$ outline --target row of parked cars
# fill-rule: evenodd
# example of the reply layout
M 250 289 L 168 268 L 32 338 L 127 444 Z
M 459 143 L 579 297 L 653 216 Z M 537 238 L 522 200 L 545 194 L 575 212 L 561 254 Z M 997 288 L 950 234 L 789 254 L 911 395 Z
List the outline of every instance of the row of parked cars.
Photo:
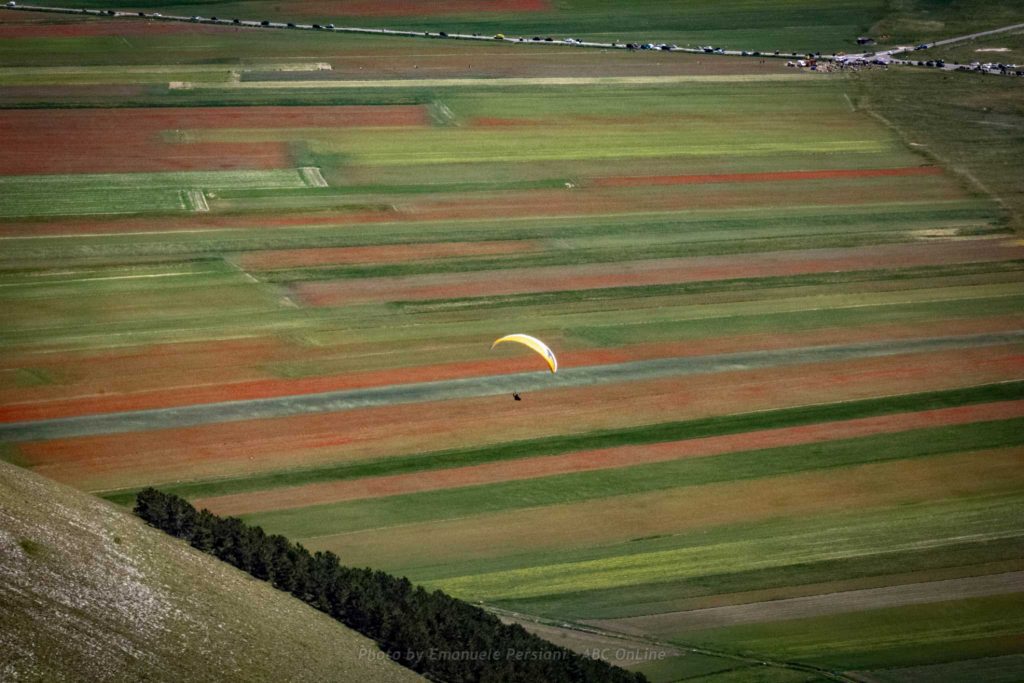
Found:
M 971 71 L 983 73 L 1024 77 L 1024 68 L 1017 64 L 987 63 L 972 62 L 968 65 L 961 65 L 958 69 L 962 71 Z

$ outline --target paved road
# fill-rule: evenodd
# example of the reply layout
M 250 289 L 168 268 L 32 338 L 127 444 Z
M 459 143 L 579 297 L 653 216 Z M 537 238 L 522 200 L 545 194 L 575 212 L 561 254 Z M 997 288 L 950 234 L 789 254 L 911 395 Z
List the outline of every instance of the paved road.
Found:
M 594 366 L 561 368 L 557 375 L 541 372 L 478 377 L 291 396 L 83 416 L 0 425 L 0 442 L 23 442 L 193 426 L 213 423 L 354 410 L 375 407 L 509 394 L 514 390 L 525 393 L 550 389 L 587 386 L 809 363 L 815 363 L 1024 342 L 1024 330 L 1003 333 L 911 339 L 898 341 L 760 351 L 695 357 L 667 358 Z
M 1019 30 L 1024 30 L 1024 24 L 1015 24 L 994 29 L 941 40 L 923 43 L 917 46 L 903 46 L 877 52 L 846 55 L 846 60 L 871 60 L 878 59 L 891 64 L 906 66 L 918 66 L 917 61 L 935 61 L 929 59 L 926 52 L 921 52 L 933 48 L 953 44 L 991 35 Z M 938 68 L 946 70 L 958 70 L 971 67 L 960 63 L 950 62 L 943 62 Z M 915 54 L 919 59 L 912 60 L 895 58 L 895 55 Z M 978 69 L 993 73 L 999 70 Z
M 392 29 L 337 26 L 333 24 L 311 24 L 234 18 L 170 15 L 154 12 L 133 12 L 118 10 L 78 9 L 21 4 L 11 5 L 5 2 L 0 9 L 61 13 L 120 18 L 143 18 L 153 20 L 184 22 L 253 28 L 319 31 L 417 37 L 423 37 L 492 42 L 499 41 L 527 45 L 549 46 L 553 45 L 608 49 L 659 49 L 663 51 L 703 54 L 708 53 L 727 55 L 796 58 L 802 55 L 792 52 L 760 52 L 737 50 L 727 50 L 708 47 L 690 48 L 664 44 L 611 42 L 582 41 L 571 38 L 555 38 L 547 36 L 506 37 L 501 34 L 490 35 L 421 31 L 397 30 Z
M 936 47 L 974 39 L 985 36 L 1006 32 L 1017 30 L 1024 29 L 1024 23 L 1022 23 L 975 33 L 941 40 L 930 43 L 926 43 L 927 47 Z M 908 50 L 911 48 L 905 48 Z
M 144 18 L 150 20 L 182 22 L 265 29 L 303 30 L 465 40 L 510 42 L 525 45 L 553 45 L 622 50 L 645 49 L 701 54 L 797 59 L 803 57 L 803 53 L 774 51 L 731 50 L 710 46 L 692 48 L 666 44 L 583 41 L 572 38 L 555 38 L 548 36 L 514 37 L 501 34 L 492 35 L 400 30 L 382 28 L 348 27 L 331 24 L 309 24 L 250 19 L 173 15 L 167 15 L 157 12 L 134 12 L 118 10 L 81 9 L 19 4 L 12 4 L 8 1 L 0 5 L 0 9 L 60 13 L 121 18 Z M 889 64 L 917 67 L 916 60 L 898 60 L 893 56 L 915 51 L 916 47 L 898 47 L 879 52 L 842 55 L 847 61 L 866 60 L 879 60 Z M 1024 23 L 994 29 L 922 44 L 926 49 L 1024 28 Z M 940 67 L 947 70 L 956 70 L 966 66 L 949 62 Z M 836 60 L 837 55 L 823 55 L 818 58 L 828 61 Z

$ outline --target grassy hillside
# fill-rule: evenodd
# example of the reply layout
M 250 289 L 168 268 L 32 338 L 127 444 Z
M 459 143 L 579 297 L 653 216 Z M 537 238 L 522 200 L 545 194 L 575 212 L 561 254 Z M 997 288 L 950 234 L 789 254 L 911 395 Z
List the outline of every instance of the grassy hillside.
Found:
M 422 680 L 413 673 L 381 658 L 375 644 L 295 599 L 146 525 L 128 512 L 14 466 L 0 462 L 0 640 L 0 677 L 4 680 L 85 680 L 354 681 L 389 683 Z
M 1019 232 L 1024 229 L 1024 153 L 1024 82 L 1020 79 L 993 78 L 970 74 L 951 74 L 932 71 L 889 70 L 864 73 L 855 81 L 857 91 L 861 93 L 860 105 L 881 117 L 898 131 L 911 146 L 959 175 L 966 186 L 976 192 L 995 196 L 1007 211 L 1007 219 Z M 983 61 L 1004 61 L 1006 57 L 982 54 L 973 58 Z
M 1024 1 L 1014 0 L 888 0 L 883 18 L 871 28 L 870 34 L 877 38 L 881 44 L 911 44 L 959 36 L 1020 23 L 1024 12 Z

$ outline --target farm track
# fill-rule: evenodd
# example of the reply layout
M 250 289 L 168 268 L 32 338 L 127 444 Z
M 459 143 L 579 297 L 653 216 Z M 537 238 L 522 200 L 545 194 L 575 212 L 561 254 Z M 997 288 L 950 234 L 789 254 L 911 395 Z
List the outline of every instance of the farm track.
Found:
M 842 673 L 807 664 L 767 659 L 763 656 L 746 656 L 727 651 L 673 643 L 669 645 L 652 639 L 626 635 L 609 629 L 604 629 L 588 624 L 571 624 L 564 622 L 553 623 L 548 620 L 521 614 L 484 604 L 485 609 L 493 613 L 507 623 L 518 623 L 529 631 L 550 640 L 568 635 L 593 639 L 597 646 L 607 643 L 612 643 L 643 652 L 680 652 L 685 654 L 705 655 L 735 662 L 742 667 L 761 666 L 813 674 L 817 677 L 847 683 L 864 683 L 863 679 L 850 677 Z
M 920 352 L 1018 343 L 1024 339 L 1024 330 L 1003 333 L 914 339 L 896 342 L 882 342 L 762 351 L 681 358 L 669 358 L 563 369 L 558 375 L 537 372 L 481 377 L 295 396 L 227 402 L 162 409 L 126 412 L 7 424 L 0 426 L 0 442 L 21 442 L 183 427 L 222 422 L 263 419 L 313 413 L 339 412 L 372 407 L 505 394 L 514 389 L 524 392 L 720 372 L 725 371 L 907 354 Z
M 1024 591 L 1024 572 L 1017 572 L 933 581 L 767 601 L 637 617 L 589 622 L 598 627 L 634 636 L 664 636 L 670 633 L 806 618 L 825 615 L 988 596 Z
M 788 74 L 745 74 L 703 75 L 536 77 L 468 78 L 349 80 L 269 81 L 243 81 L 235 83 L 212 83 L 172 81 L 168 87 L 172 90 L 264 90 L 337 89 L 439 87 L 451 88 L 470 87 L 552 87 L 598 85 L 603 86 L 652 85 L 667 85 L 691 83 L 726 83 L 747 82 L 751 83 L 797 81 L 806 79 L 805 75 L 798 73 Z

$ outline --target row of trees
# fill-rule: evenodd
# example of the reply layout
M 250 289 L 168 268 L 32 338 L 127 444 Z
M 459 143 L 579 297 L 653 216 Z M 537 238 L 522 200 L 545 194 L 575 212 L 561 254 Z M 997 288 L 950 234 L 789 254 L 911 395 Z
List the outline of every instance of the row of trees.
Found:
M 449 682 L 490 681 L 643 683 L 645 677 L 569 651 L 530 634 L 518 625 L 506 625 L 488 612 L 438 591 L 430 592 L 404 578 L 365 568 L 345 567 L 333 552 L 312 552 L 280 535 L 267 535 L 260 527 L 247 525 L 237 518 L 219 518 L 205 509 L 199 512 L 183 498 L 148 488 L 138 493 L 135 511 L 144 521 L 293 595 L 375 641 L 390 658 L 432 679 Z

